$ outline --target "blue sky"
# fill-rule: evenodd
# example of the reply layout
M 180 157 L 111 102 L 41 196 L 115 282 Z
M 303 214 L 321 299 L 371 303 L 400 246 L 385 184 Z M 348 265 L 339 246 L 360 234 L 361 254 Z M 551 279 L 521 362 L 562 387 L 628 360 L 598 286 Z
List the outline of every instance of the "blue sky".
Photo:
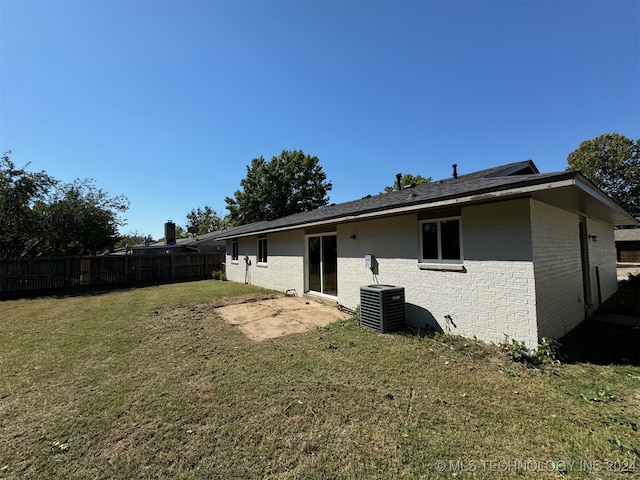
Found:
M 169 219 L 185 226 L 188 211 L 208 204 L 225 216 L 225 196 L 233 196 L 252 158 L 277 156 L 283 149 L 299 149 L 318 158 L 332 186 L 330 201 L 338 203 L 381 192 L 401 172 L 441 178 L 450 177 L 453 162 L 461 173 L 531 158 L 543 172 L 565 170 L 567 155 L 585 140 L 609 132 L 640 138 L 640 1 L 394 1 L 106 1 L 90 0 L 60 1 L 0 0 L 0 150 L 12 150 L 12 161 L 33 171 L 43 170 L 58 179 L 94 178 L 97 186 L 114 195 L 124 194 L 131 202 L 122 231 L 163 236 L 163 223 Z

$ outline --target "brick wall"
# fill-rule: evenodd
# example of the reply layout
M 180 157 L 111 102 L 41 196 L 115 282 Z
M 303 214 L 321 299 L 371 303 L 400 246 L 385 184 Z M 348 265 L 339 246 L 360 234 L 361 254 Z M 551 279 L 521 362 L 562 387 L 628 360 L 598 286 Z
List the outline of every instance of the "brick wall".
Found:
M 532 210 L 531 214 L 534 264 L 539 337 L 558 338 L 568 332 L 585 318 L 583 289 L 578 215 L 538 201 L 532 201 Z
M 418 214 L 409 214 L 340 224 L 336 227 L 338 255 L 338 303 L 354 309 L 360 304 L 360 286 L 377 283 L 405 287 L 408 322 L 418 326 L 429 325 L 440 330 L 498 343 L 509 337 L 524 341 L 530 346 L 536 345 L 541 337 L 558 338 L 577 325 L 584 317 L 578 215 L 528 198 L 461 208 L 461 216 L 464 262 L 456 271 L 436 270 L 433 265 L 422 265 L 418 262 L 420 243 Z M 253 237 L 239 241 L 239 262 L 233 263 L 227 254 L 227 275 L 230 280 L 250 283 L 282 291 L 294 288 L 300 296 L 305 288 L 304 231 L 299 230 L 268 235 L 269 258 L 266 266 L 256 265 L 257 239 Z M 598 236 L 598 242 L 588 242 L 591 268 L 599 267 L 601 293 L 603 301 L 615 291 L 615 246 L 610 226 L 590 220 L 587 224 L 588 233 Z M 377 266 L 375 273 L 364 265 L 367 254 L 374 256 Z M 595 299 L 597 295 L 594 273 L 591 281 Z M 244 255 L 249 255 L 252 264 L 246 269 Z M 226 251 L 232 251 L 230 241 Z
M 589 261 L 591 270 L 592 284 L 594 302 L 598 301 L 598 287 L 600 290 L 600 296 L 603 303 L 617 290 L 616 249 L 614 235 L 614 231 L 611 226 L 598 221 L 589 219 L 587 222 L 587 228 L 588 234 L 594 235 L 598 238 L 594 241 L 588 241 L 589 257 Z M 600 282 L 599 287 L 597 284 L 596 267 L 598 267 Z
M 405 287 L 408 322 L 418 326 L 428 325 L 442 330 L 488 341 L 501 342 L 505 335 L 525 341 L 531 346 L 537 343 L 535 296 L 528 223 L 528 200 L 518 200 L 462 209 L 463 248 L 466 256 L 469 251 L 474 260 L 464 260 L 464 271 L 440 271 L 421 268 L 418 263 L 419 241 L 419 222 L 416 214 L 352 223 L 338 227 L 338 246 L 340 254 L 338 269 L 339 302 L 352 308 L 359 304 L 359 286 L 377 282 Z M 378 273 L 375 277 L 363 262 L 365 254 L 374 254 L 378 263 Z M 349 237 L 354 234 L 357 240 L 352 241 Z M 505 223 L 500 218 L 511 219 Z
M 228 280 L 243 282 L 281 291 L 293 289 L 301 296 L 304 291 L 304 235 L 301 229 L 290 232 L 270 233 L 267 237 L 268 260 L 266 265 L 258 265 L 257 258 L 257 237 L 239 238 L 239 257 L 238 262 L 232 262 L 230 253 L 227 253 L 226 262 L 226 271 Z M 251 265 L 247 268 L 244 256 L 250 257 Z M 231 241 L 227 242 L 227 252 L 232 252 Z

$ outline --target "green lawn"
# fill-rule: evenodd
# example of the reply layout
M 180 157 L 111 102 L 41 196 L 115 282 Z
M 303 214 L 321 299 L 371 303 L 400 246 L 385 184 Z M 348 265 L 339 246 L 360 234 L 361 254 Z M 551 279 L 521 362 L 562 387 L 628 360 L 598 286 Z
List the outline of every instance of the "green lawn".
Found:
M 236 283 L 211 280 L 78 296 L 0 302 L 0 478 L 102 479 L 175 478 L 196 479 L 471 478 L 474 469 L 476 478 L 633 478 L 640 470 L 640 367 L 628 361 L 586 363 L 574 358 L 561 365 L 535 369 L 512 361 L 495 346 L 444 335 L 379 334 L 359 328 L 355 320 L 342 321 L 312 332 L 256 343 L 220 319 L 215 307 L 231 302 L 270 297 L 276 293 Z M 635 472 L 620 474 L 621 467 Z

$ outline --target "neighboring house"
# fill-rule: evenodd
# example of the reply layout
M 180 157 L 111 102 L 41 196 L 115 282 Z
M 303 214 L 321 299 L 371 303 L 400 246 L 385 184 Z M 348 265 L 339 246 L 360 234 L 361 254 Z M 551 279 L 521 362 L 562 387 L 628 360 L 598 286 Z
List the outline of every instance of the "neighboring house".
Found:
M 632 229 L 619 229 L 614 231 L 615 238 L 617 261 L 621 263 L 640 263 L 640 228 L 636 228 Z
M 229 279 L 284 291 L 312 294 L 354 309 L 360 304 L 360 286 L 378 283 L 405 287 L 407 322 L 417 326 L 427 326 L 487 341 L 502 342 L 506 336 L 534 345 L 542 338 L 559 338 L 577 325 L 617 289 L 613 225 L 636 225 L 637 221 L 578 172 L 540 174 L 532 161 L 524 161 L 400 190 L 269 221 L 246 225 L 215 236 L 227 242 L 226 274 Z
M 195 235 L 185 238 L 176 238 L 176 233 L 175 224 L 171 221 L 167 221 L 164 227 L 165 236 L 164 240 L 157 242 L 149 242 L 118 249 L 110 255 L 158 255 L 182 253 L 225 253 L 226 241 L 216 239 L 220 234 L 227 230 L 212 232 L 200 235 Z

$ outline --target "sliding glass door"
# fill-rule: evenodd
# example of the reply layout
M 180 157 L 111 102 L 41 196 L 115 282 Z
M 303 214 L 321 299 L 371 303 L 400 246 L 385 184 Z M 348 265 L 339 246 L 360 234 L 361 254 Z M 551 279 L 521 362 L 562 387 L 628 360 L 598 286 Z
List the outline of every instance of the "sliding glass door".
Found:
M 335 296 L 338 294 L 337 285 L 337 247 L 336 234 L 331 235 L 325 235 L 309 236 L 307 247 L 308 269 L 308 287 L 309 291 Z

